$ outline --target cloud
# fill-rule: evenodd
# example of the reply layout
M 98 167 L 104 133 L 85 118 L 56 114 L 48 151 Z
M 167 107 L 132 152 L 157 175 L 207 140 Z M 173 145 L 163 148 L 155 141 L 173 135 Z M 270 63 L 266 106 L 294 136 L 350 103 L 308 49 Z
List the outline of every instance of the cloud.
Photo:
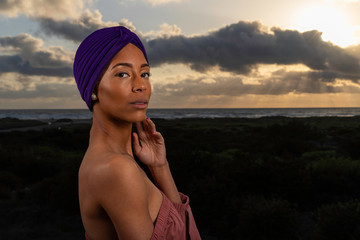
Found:
M 58 0 L 54 1 L 44 0 L 0 0 L 0 14 L 1 14 L 7 17 L 16 17 L 22 14 L 29 17 L 34 18 L 42 18 L 44 17 L 59 20 L 59 19 L 74 18 L 78 17 L 79 13 L 83 9 L 86 2 L 90 2 L 92 1 L 76 0 Z
M 123 19 L 120 23 L 103 21 L 101 12 L 85 10 L 77 19 L 56 20 L 49 18 L 37 18 L 44 33 L 61 37 L 77 43 L 94 30 L 104 27 L 119 25 L 124 25 L 136 32 L 143 38 L 152 67 L 159 67 L 177 64 L 190 67 L 187 73 L 189 77 L 182 77 L 175 81 L 154 82 L 155 101 L 160 107 L 162 102 L 175 103 L 177 98 L 185 101 L 210 102 L 225 98 L 231 101 L 237 97 L 254 95 L 270 96 L 333 93 L 360 93 L 359 81 L 360 77 L 360 45 L 343 48 L 322 40 L 320 31 L 301 32 L 276 28 L 270 29 L 258 22 L 239 22 L 210 32 L 206 35 L 186 36 L 181 34 L 181 29 L 175 25 L 164 24 L 160 26 L 160 30 L 143 33 L 138 31 L 130 21 Z M 21 34 L 14 37 L 0 37 L 0 89 L 2 98 L 33 98 L 40 95 L 46 98 L 66 96 L 73 99 L 78 95 L 72 76 L 73 52 L 69 52 L 60 47 L 44 47 L 43 41 L 28 34 Z M 279 66 L 274 70 L 267 70 L 264 75 L 262 66 L 272 66 Z M 56 79 L 56 82 L 47 82 L 48 78 Z M 290 69 L 294 65 L 303 67 Z
M 269 29 L 259 22 L 247 22 L 241 21 L 213 31 L 206 35 L 189 37 L 181 34 L 181 29 L 175 25 L 162 24 L 159 31 L 152 31 L 145 33 L 136 30 L 135 26 L 126 19 L 122 19 L 120 23 L 112 22 L 103 22 L 101 13 L 97 11 L 91 12 L 87 10 L 78 18 L 74 19 L 57 21 L 49 18 L 38 18 L 42 31 L 49 35 L 55 35 L 76 42 L 83 40 L 87 35 L 99 28 L 120 25 L 124 25 L 137 33 L 143 39 L 152 66 L 159 66 L 164 63 L 173 64 L 179 63 L 189 65 L 194 71 L 205 72 L 217 65 L 221 70 L 240 74 L 249 74 L 260 64 L 277 64 L 281 65 L 304 64 L 312 70 L 330 72 L 344 76 L 356 83 L 360 78 L 360 69 L 359 48 L 345 49 L 322 40 L 320 32 L 315 30 L 302 33 L 294 30 L 285 30 L 278 28 Z
M 141 1 L 149 3 L 154 6 L 166 4 L 174 2 L 180 2 L 184 0 L 143 0 Z M 133 0 L 127 0 L 130 1 L 135 1 Z
M 79 42 L 83 40 L 87 36 L 94 31 L 98 29 L 108 27 L 122 25 L 128 27 L 131 31 L 136 31 L 135 27 L 131 22 L 126 19 L 123 19 L 119 22 L 114 22 L 110 21 L 104 22 L 102 19 L 102 15 L 97 9 L 93 12 L 86 10 L 76 19 L 64 20 L 55 20 L 51 18 L 38 18 L 36 19 L 39 23 L 41 27 L 41 31 L 48 35 L 52 35 L 61 37 L 65 39 L 70 40 L 74 42 Z
M 35 76 L 26 76 L 16 73 L 6 73 L 1 76 L 0 83 L 0 90 L 1 98 L 13 99 L 20 98 L 28 98 L 43 97 L 47 98 L 52 97 L 69 97 L 78 96 L 77 90 L 72 78 L 53 77 Z
M 341 2 L 350 3 L 356 3 L 360 0 L 325 0 L 325 2 L 334 3 L 338 2 L 343 3 Z
M 173 36 L 177 36 L 181 35 L 181 30 L 178 26 L 174 25 L 170 25 L 166 23 L 164 23 L 160 25 L 160 30 L 158 31 L 150 31 L 142 34 L 143 38 L 144 38 L 147 40 L 149 40 L 159 38 L 168 38 Z
M 253 95 L 273 96 L 284 95 L 320 94 L 339 93 L 360 94 L 360 85 L 355 83 L 350 80 L 346 80 L 341 76 L 331 72 L 304 70 L 297 66 L 281 66 L 269 68 L 264 64 L 259 70 L 253 72 L 248 75 L 231 75 L 227 73 L 221 72 L 214 74 L 214 70 L 210 72 L 199 74 L 195 73 L 186 75 L 183 78 L 176 81 L 163 81 L 159 80 L 153 83 L 154 92 L 157 104 L 168 99 L 183 99 L 196 97 L 205 99 L 212 98 L 217 99 L 225 97 L 235 97 Z
M 180 2 L 183 0 L 144 0 L 147 2 L 151 3 L 153 5 L 159 5 L 166 4 L 172 2 Z
M 15 73 L 7 73 L 1 75 L 0 82 L 0 107 L 5 108 L 78 108 L 82 108 L 86 107 L 79 94 L 72 78 L 71 78 L 36 76 L 26 76 Z
M 159 38 L 151 40 L 147 42 L 147 50 L 150 62 L 154 66 L 158 66 L 165 63 L 172 64 L 181 63 L 189 65 L 194 70 L 201 72 L 205 72 L 217 65 L 223 71 L 227 71 L 239 74 L 249 74 L 259 64 L 277 64 L 282 65 L 299 64 L 303 64 L 313 70 L 331 72 L 351 76 L 354 81 L 358 81 L 360 77 L 360 62 L 359 57 L 337 46 L 322 40 L 321 33 L 315 30 L 301 33 L 294 30 L 283 30 L 279 28 L 273 28 L 269 31 L 263 31 L 267 28 L 258 22 L 239 22 L 211 32 L 207 35 L 191 37 L 187 37 L 183 35 L 166 38 Z
M 42 31 L 49 35 L 54 35 L 59 36 L 63 38 L 77 42 L 81 41 L 88 35 L 94 31 L 101 28 L 119 25 L 119 23 L 113 22 L 102 22 L 102 16 L 100 12 L 96 10 L 93 12 L 88 11 L 90 10 L 85 10 L 79 18 L 70 20 L 63 20 L 57 21 L 51 18 L 38 18 L 37 20 L 40 24 Z
M 21 34 L 14 37 L 4 37 L 0 38 L 0 46 L 6 50 L 6 54 L 0 56 L 0 75 L 4 73 L 20 73 L 24 75 L 33 75 L 54 76 L 65 77 L 72 76 L 72 53 L 66 51 L 61 47 L 52 47 L 44 48 L 42 39 L 35 38 L 28 34 Z
M 244 83 L 242 79 L 238 77 L 217 78 L 212 82 L 204 81 L 204 78 L 190 79 L 176 83 L 164 84 L 156 84 L 154 87 L 154 92 L 158 95 L 165 97 L 170 95 L 174 97 L 207 96 L 238 96 L 250 94 L 261 95 L 279 95 L 293 93 L 329 93 L 342 92 L 341 88 L 336 88 L 326 83 L 319 80 L 314 81 L 307 75 L 310 73 L 294 72 L 278 74 L 280 76 L 273 75 L 270 79 L 265 79 L 259 84 Z
M 55 20 L 51 18 L 37 18 L 36 21 L 40 24 L 42 32 L 48 35 L 58 36 L 68 40 L 75 42 L 80 42 L 87 36 L 94 31 L 101 28 L 116 26 L 121 25 L 126 27 L 137 34 L 144 42 L 151 39 L 162 38 L 168 38 L 174 36 L 178 36 L 181 34 L 181 30 L 178 26 L 174 25 L 170 25 L 166 23 L 160 24 L 160 30 L 156 31 L 150 31 L 145 33 L 138 31 L 132 22 L 127 19 L 122 19 L 118 22 L 109 21 L 105 22 L 102 19 L 102 14 L 97 10 L 93 11 L 85 10 L 78 18 L 74 19 L 59 20 Z

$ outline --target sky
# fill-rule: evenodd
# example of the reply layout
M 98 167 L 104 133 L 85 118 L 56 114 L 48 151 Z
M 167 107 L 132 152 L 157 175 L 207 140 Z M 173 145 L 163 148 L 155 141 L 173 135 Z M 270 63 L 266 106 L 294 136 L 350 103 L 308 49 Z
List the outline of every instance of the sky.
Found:
M 74 55 L 79 44 L 87 35 L 99 28 L 122 25 L 139 34 L 146 48 L 151 68 L 152 95 L 149 108 L 277 108 L 318 107 L 360 107 L 360 14 L 360 0 L 276 0 L 270 1 L 260 0 L 66 0 L 0 0 L 0 109 L 53 109 L 86 108 L 77 89 L 72 70 Z

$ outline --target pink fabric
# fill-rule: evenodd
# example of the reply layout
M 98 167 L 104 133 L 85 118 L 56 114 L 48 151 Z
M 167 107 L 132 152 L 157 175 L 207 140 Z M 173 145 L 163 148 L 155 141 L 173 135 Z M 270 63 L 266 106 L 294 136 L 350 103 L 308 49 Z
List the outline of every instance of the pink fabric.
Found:
M 189 203 L 189 199 L 185 194 L 180 193 L 182 204 L 172 203 L 163 193 L 163 201 L 156 221 L 154 231 L 151 240 L 201 240 Z
M 162 193 L 163 197 L 163 201 L 158 214 L 157 220 L 156 220 L 153 234 L 150 240 L 201 240 L 189 203 L 189 198 L 185 195 L 181 193 L 180 194 L 182 202 L 181 204 L 172 202 Z M 86 240 L 90 240 L 90 238 L 85 234 Z

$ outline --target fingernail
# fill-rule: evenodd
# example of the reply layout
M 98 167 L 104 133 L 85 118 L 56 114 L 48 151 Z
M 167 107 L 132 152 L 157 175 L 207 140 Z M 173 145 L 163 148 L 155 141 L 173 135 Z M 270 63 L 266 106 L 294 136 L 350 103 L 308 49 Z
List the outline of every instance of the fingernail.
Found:
M 152 133 L 156 133 L 156 131 L 152 131 Z

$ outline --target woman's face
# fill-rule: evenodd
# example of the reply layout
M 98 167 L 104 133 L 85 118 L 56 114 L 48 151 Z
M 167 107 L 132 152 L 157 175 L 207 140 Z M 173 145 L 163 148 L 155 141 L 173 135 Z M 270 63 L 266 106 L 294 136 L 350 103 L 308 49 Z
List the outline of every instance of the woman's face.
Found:
M 132 44 L 128 44 L 123 49 L 119 51 L 111 61 L 103 76 L 100 81 L 97 91 L 98 102 L 94 106 L 94 111 L 100 111 L 107 115 L 108 117 L 129 122 L 138 122 L 144 120 L 146 116 L 146 111 L 151 94 L 150 75 L 150 68 L 141 50 Z

